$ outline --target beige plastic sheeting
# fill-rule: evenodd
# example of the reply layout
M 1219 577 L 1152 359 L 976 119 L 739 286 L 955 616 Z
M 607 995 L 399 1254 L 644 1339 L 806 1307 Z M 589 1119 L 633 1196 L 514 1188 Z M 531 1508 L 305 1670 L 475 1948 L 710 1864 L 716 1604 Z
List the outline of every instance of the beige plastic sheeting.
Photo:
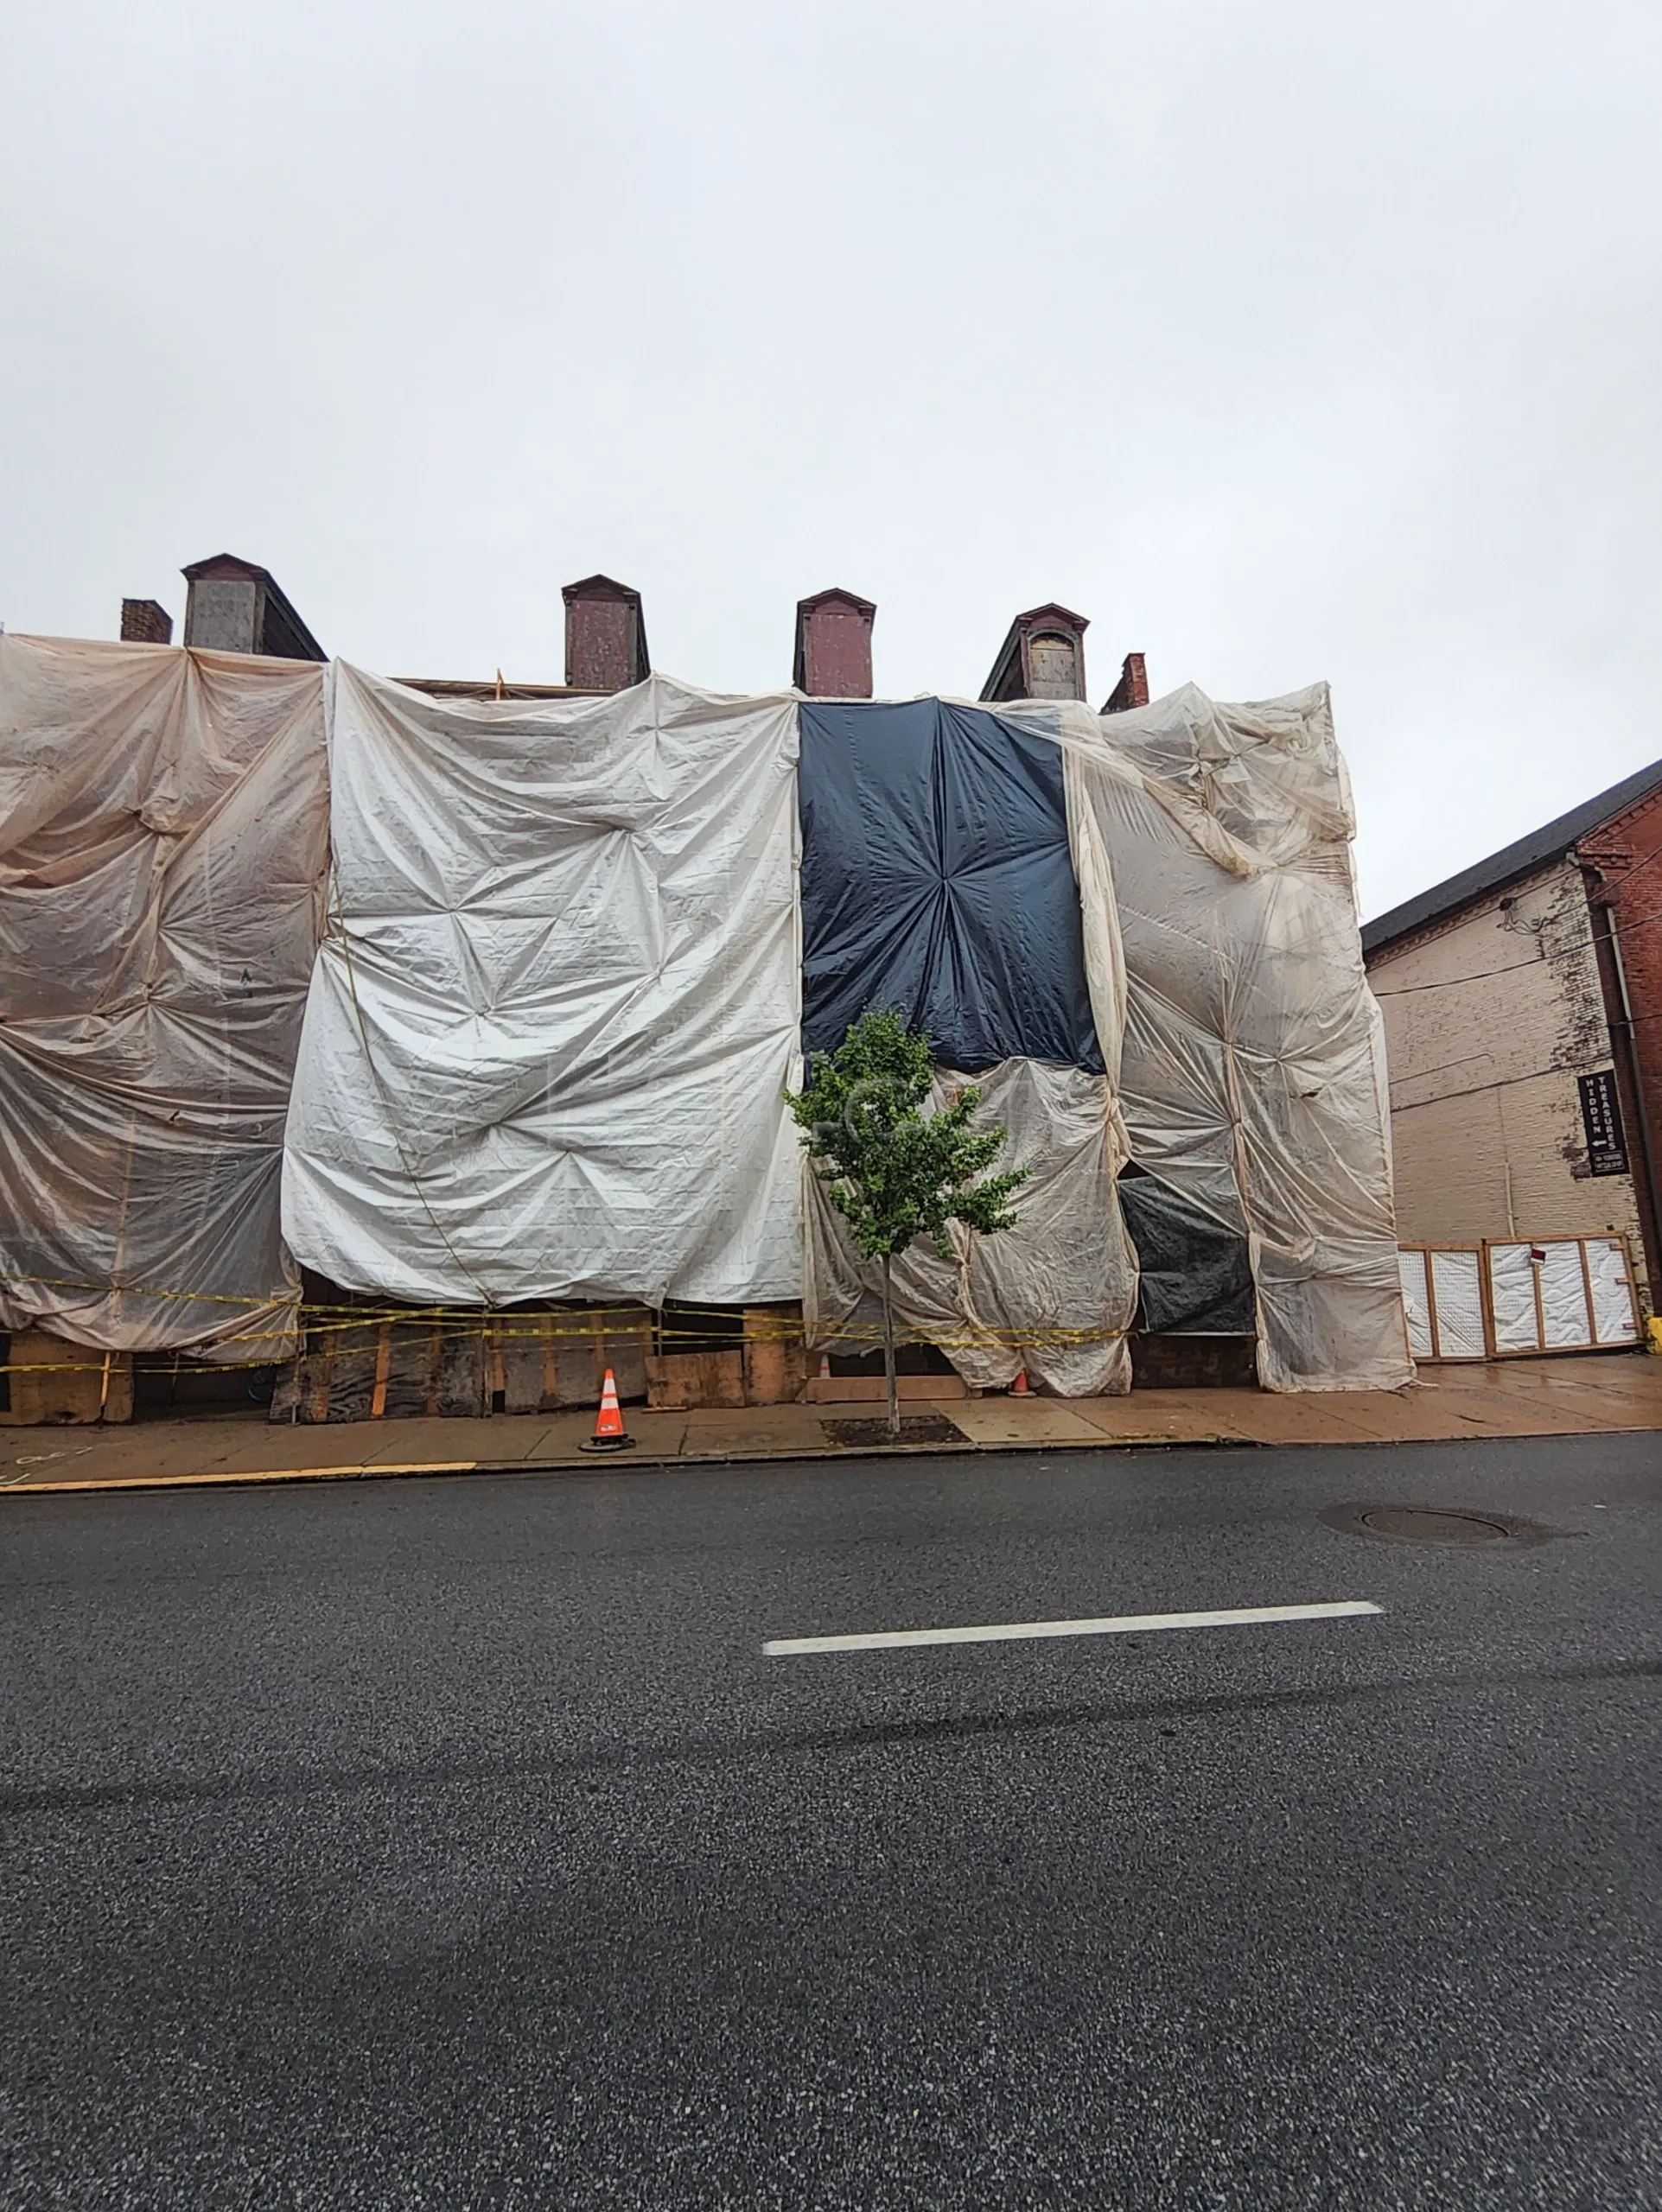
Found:
M 1119 1012 L 1101 951 L 1113 915 L 1124 965 L 1118 1095 L 1133 1158 L 1229 1229 L 1246 1236 L 1257 1285 L 1259 1380 L 1278 1390 L 1396 1388 L 1410 1381 L 1394 1224 L 1383 1026 L 1363 969 L 1351 850 L 1355 820 L 1325 684 L 1259 705 L 1218 705 L 1191 684 L 1143 709 L 1099 717 L 1083 706 L 1022 705 L 1000 710 L 1058 734 L 1066 752 L 1072 832 L 1086 924 L 1087 963 L 1099 1033 L 1107 1039 Z
M 288 1132 L 283 1189 L 284 1230 L 300 1259 L 342 1287 L 404 1299 L 484 1306 L 550 1298 L 735 1303 L 796 1299 L 803 1265 L 797 1143 L 783 1096 L 797 1069 L 801 998 L 796 895 L 795 696 L 720 697 L 657 677 L 617 696 L 525 702 L 440 701 L 337 662 L 331 670 L 330 734 L 334 866 L 330 925 L 314 975 Z
M 907 1336 L 938 1344 L 966 1382 L 979 1389 L 1005 1388 L 1021 1370 L 1060 1395 L 1124 1395 L 1132 1380 L 1125 1338 L 1137 1306 L 1137 1268 L 1115 1198 L 1115 1179 L 1124 1160 L 1124 1140 L 1111 1081 L 1074 1068 L 1015 1058 L 973 1077 L 939 1070 L 933 1082 L 937 1105 L 971 1082 L 982 1095 L 975 1124 L 1005 1128 L 1009 1138 L 997 1166 L 1028 1167 L 1033 1179 L 1016 1194 L 1016 1226 L 990 1238 L 952 1224 L 948 1262 L 924 1238 L 892 1263 L 896 1321 Z M 809 1343 L 869 1350 L 881 1328 L 881 1262 L 862 1261 L 817 1178 L 808 1177 L 805 1326 Z
M 213 1359 L 277 1361 L 293 1352 L 299 1276 L 280 1239 L 278 1189 L 283 1128 L 327 870 L 328 799 L 321 666 L 166 648 L 3 635 L 0 651 L 0 1326 L 41 1325 L 72 1341 L 105 1350 L 186 1349 Z

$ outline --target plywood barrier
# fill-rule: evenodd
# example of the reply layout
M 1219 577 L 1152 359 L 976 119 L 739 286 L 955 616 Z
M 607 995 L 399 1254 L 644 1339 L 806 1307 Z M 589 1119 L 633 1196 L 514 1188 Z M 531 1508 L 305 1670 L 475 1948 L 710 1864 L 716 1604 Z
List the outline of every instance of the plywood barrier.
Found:
M 283 1373 L 271 1403 L 272 1420 L 303 1424 L 416 1416 L 546 1413 L 596 1406 L 609 1368 L 622 1401 L 677 1408 L 776 1404 L 799 1399 L 806 1376 L 799 1308 L 756 1307 L 734 1315 L 733 1341 L 712 1348 L 690 1327 L 640 1306 L 485 1315 L 456 1311 L 314 1317 L 303 1356 Z M 698 1349 L 677 1349 L 691 1339 Z
M 0 1338 L 10 1388 L 8 1409 L 0 1412 L 0 1421 L 10 1425 L 124 1423 L 131 1420 L 133 1398 L 132 1355 L 125 1352 L 105 1351 L 67 1342 L 44 1330 L 30 1328 Z
M 1463 1245 L 1404 1245 L 1399 1253 L 1405 1327 L 1411 1356 L 1418 1361 L 1442 1363 L 1638 1346 L 1641 1335 L 1632 1255 L 1625 1235 L 1606 1235 L 1494 1239 Z

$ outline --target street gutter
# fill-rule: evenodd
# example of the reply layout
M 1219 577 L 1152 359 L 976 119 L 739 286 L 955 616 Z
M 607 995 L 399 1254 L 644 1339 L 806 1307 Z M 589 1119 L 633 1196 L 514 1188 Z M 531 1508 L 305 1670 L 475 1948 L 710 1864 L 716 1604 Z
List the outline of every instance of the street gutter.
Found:
M 1220 1434 L 1180 1438 L 1161 1435 L 1111 1437 L 1105 1433 L 1099 1439 L 1041 1440 L 863 1446 L 828 1446 L 823 1448 L 616 1457 L 606 1460 L 583 1459 L 366 1463 L 329 1467 L 213 1471 L 195 1473 L 15 1483 L 0 1485 L 0 1497 L 13 1497 L 162 1491 L 177 1488 L 417 1478 L 462 1475 L 588 1476 L 765 1464 L 852 1462 L 880 1458 L 939 1458 L 1069 1452 L 1168 1451 L 1227 1448 L 1258 1450 L 1270 1448 L 1258 1439 Z

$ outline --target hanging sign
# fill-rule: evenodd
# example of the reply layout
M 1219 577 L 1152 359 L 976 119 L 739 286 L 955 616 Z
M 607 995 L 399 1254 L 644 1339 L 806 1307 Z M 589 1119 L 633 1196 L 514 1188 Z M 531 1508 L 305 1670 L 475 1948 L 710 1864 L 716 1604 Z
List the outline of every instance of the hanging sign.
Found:
M 1614 1069 L 1607 1069 L 1577 1077 L 1590 1173 L 1595 1176 L 1627 1173 L 1629 1166 Z

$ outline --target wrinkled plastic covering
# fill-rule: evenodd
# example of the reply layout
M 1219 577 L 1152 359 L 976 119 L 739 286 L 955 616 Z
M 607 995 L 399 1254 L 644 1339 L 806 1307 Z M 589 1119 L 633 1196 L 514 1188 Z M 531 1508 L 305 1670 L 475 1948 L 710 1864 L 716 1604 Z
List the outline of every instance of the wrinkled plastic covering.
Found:
M 831 1051 L 868 1007 L 895 1008 L 929 1037 L 937 1065 L 976 1072 L 1020 1057 L 1105 1071 L 1086 982 L 1060 756 L 1053 741 L 980 709 L 928 697 L 902 703 L 803 702 L 800 710 L 805 1046 Z
M 1034 1179 L 1016 1193 L 1017 1226 L 989 1238 L 952 1224 L 952 1261 L 943 1261 L 927 1238 L 893 1262 L 893 1294 L 897 1321 L 910 1335 L 939 1344 L 965 1380 L 977 1388 L 1004 1388 L 1022 1369 L 1060 1395 L 1121 1395 L 1131 1386 L 1125 1335 L 1136 1310 L 1137 1268 L 1115 1200 L 1115 1179 L 1123 1162 L 1123 1135 L 1107 1078 L 1078 1069 L 1014 1058 L 975 1077 L 939 1070 L 934 1080 L 937 1103 L 971 1080 L 982 1095 L 974 1125 L 1005 1128 L 1009 1139 L 997 1165 L 1031 1168 Z M 818 1179 L 806 1178 L 808 1249 L 804 1321 L 809 1344 L 831 1343 L 848 1330 L 860 1350 L 869 1349 L 881 1328 L 881 1262 L 861 1261 Z
M 1622 1241 L 1614 1238 L 1589 1238 L 1585 1247 L 1592 1293 L 1595 1340 L 1601 1345 L 1636 1343 L 1639 1338 L 1639 1319 L 1627 1251 Z
M 1030 702 L 1003 710 L 1028 728 L 1054 730 L 1066 753 L 1075 862 L 1086 916 L 1086 950 L 1099 1035 L 1113 1020 L 1092 944 L 1095 918 L 1117 913 L 1126 993 L 1118 1095 L 1135 1160 L 1227 1230 L 1247 1236 L 1257 1286 L 1259 1380 L 1275 1389 L 1398 1388 L 1413 1376 L 1405 1347 L 1392 1206 L 1382 1021 L 1364 976 L 1350 850 L 1354 817 L 1324 685 L 1260 705 L 1219 706 L 1189 685 L 1145 708 L 1100 718 L 1083 706 Z
M 1417 1248 L 1402 1249 L 1398 1255 L 1401 1290 L 1410 1355 L 1417 1359 L 1430 1359 L 1436 1351 L 1430 1324 L 1427 1270 L 1429 1254 Z
M 1495 1341 L 1497 1351 L 1568 1350 L 1638 1341 L 1638 1319 L 1624 1246 L 1618 1238 L 1544 1239 L 1533 1245 L 1525 1242 L 1493 1242 L 1487 1249 Z
M 1436 1349 L 1439 1357 L 1481 1359 L 1487 1352 L 1481 1272 L 1481 1254 L 1476 1249 L 1436 1250 L 1429 1255 L 1431 1286 L 1436 1300 Z
M 107 1350 L 176 1348 L 226 1359 L 279 1359 L 294 1351 L 298 1276 L 279 1236 L 278 1185 L 283 1118 L 321 913 L 328 834 L 321 667 L 159 647 L 0 636 L 0 1326 L 41 1325 L 74 1342 Z
M 715 1303 L 793 1299 L 801 1292 L 799 1146 L 782 1098 L 796 1065 L 800 1003 L 795 880 L 795 698 L 722 699 L 659 678 L 606 699 L 501 703 L 436 700 L 337 663 L 330 672 L 334 861 L 329 925 L 313 979 L 290 1121 L 283 1188 L 284 1230 L 299 1258 L 340 1285 L 427 1303 L 610 1297 Z
M 1137 1268 L 1119 1214 L 1114 1181 L 1125 1158 L 1124 1136 L 1105 1064 L 1118 1038 L 1114 916 L 1098 917 L 1098 943 L 1088 949 L 1071 850 L 1062 757 L 1050 732 L 1033 733 L 980 709 L 930 698 L 901 703 L 802 703 L 800 792 L 806 1046 L 831 1050 L 868 1007 L 895 1007 L 932 1039 L 939 1096 L 971 1079 L 982 1094 L 977 1125 L 1004 1127 L 1009 1140 L 998 1164 L 1030 1169 L 1016 1202 L 1017 1226 L 989 1238 L 955 1229 L 950 1264 L 921 1240 L 893 1266 L 896 1319 L 909 1334 L 937 1344 L 972 1386 L 1003 1387 L 1022 1370 L 1067 1395 L 1125 1391 L 1131 1377 L 1124 1337 L 1136 1311 Z M 809 1178 L 806 1321 L 810 1344 L 835 1341 L 840 1328 L 868 1339 L 878 1328 L 878 1263 L 863 1262 L 819 1185 Z M 1095 995 L 1086 975 L 1092 953 L 1105 972 Z
M 811 848 L 841 858 L 812 888 L 811 1033 L 830 1043 L 863 1004 L 897 995 L 977 1072 L 1016 1162 L 1035 1166 L 1012 1233 L 965 1241 L 950 1268 L 920 1249 L 901 1265 L 903 1319 L 944 1344 L 971 1382 L 1007 1382 L 1018 1365 L 1065 1392 L 1124 1388 L 1137 1275 L 1115 1186 L 1129 1156 L 1184 1217 L 1248 1248 L 1264 1382 L 1274 1388 L 1388 1387 L 1409 1379 L 1391 1205 L 1380 1025 L 1363 976 L 1349 857 L 1350 804 L 1322 689 L 1258 708 L 1217 708 L 1191 688 L 1148 708 L 1102 719 L 1074 704 L 802 708 L 810 728 L 865 744 L 857 774 L 803 779 Z M 801 1288 L 800 1160 L 780 1093 L 794 1075 L 802 1009 L 794 878 L 796 698 L 718 699 L 663 680 L 600 701 L 442 702 L 340 666 L 330 671 L 337 907 L 312 980 L 283 1171 L 283 1216 L 296 1255 L 347 1287 L 420 1301 L 504 1304 L 544 1297 L 773 1302 Z M 277 1230 L 277 1152 L 324 860 L 323 671 L 307 664 L 8 638 L 0 642 L 0 1253 L 5 1326 L 39 1321 L 93 1346 L 287 1350 L 296 1280 Z M 816 1195 L 808 1213 L 810 1329 L 859 1322 L 865 1292 Z M 1151 1250 L 1151 1297 L 1181 1272 Z M 1614 1304 L 1618 1263 L 1588 1255 Z
M 1538 1349 L 1542 1339 L 1535 1302 L 1534 1265 L 1528 1243 L 1497 1243 L 1488 1248 L 1487 1259 L 1495 1345 L 1501 1351 Z
M 1579 1243 L 1552 1243 L 1544 1246 L 1545 1258 L 1540 1268 L 1541 1306 L 1544 1344 L 1550 1349 L 1562 1349 L 1592 1344 L 1593 1328 Z

